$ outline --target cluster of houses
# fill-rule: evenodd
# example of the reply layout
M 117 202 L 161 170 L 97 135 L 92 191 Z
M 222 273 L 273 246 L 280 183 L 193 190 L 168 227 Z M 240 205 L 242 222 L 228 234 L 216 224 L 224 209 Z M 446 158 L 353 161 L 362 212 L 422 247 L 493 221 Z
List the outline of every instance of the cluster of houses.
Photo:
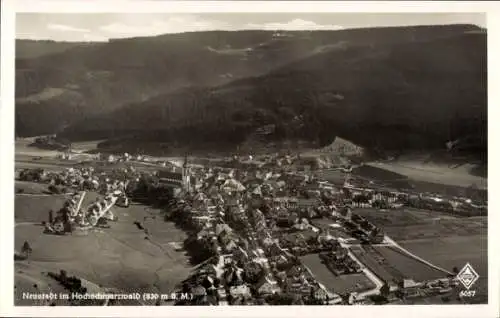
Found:
M 357 238 L 363 242 L 368 242 L 374 244 L 378 244 L 383 242 L 385 235 L 383 231 L 378 227 L 373 224 L 361 216 L 357 214 L 353 213 L 351 217 L 351 223 L 354 228 L 352 232 L 353 236 Z
M 391 208 L 403 205 L 427 208 L 425 196 L 418 196 L 418 200 L 404 193 L 352 187 L 349 183 L 339 187 L 318 179 L 309 172 L 291 172 L 282 168 L 298 159 L 283 155 L 279 162 L 268 159 L 265 165 L 256 164 L 252 157 L 245 162 L 234 160 L 225 163 L 225 167 L 202 166 L 197 168 L 187 166 L 187 159 L 179 172 L 177 167 L 169 166 L 154 174 L 139 173 L 131 168 L 109 173 L 97 173 L 91 168 L 69 169 L 61 173 L 36 172 L 23 174 L 51 183 L 68 185 L 82 189 L 101 190 L 106 193 L 115 189 L 130 192 L 139 188 L 142 182 L 148 192 L 156 194 L 167 188 L 175 189 L 166 208 L 166 215 L 185 229 L 189 236 L 183 246 L 193 257 L 195 263 L 201 263 L 194 272 L 178 289 L 183 293 L 189 293 L 193 298 L 178 301 L 182 303 L 212 305 L 267 304 L 332 304 L 346 302 L 345 298 L 324 287 L 298 257 L 316 252 L 334 276 L 361 272 L 360 264 L 352 259 L 346 248 L 341 244 L 341 238 L 331 235 L 329 230 L 314 225 L 314 219 L 330 219 L 336 222 L 347 236 L 362 243 L 375 244 L 383 242 L 385 235 L 383 231 L 359 215 L 353 213 L 351 207 L 366 207 Z M 144 159 L 124 156 L 125 161 Z
M 327 289 L 317 281 L 307 267 L 302 264 L 299 257 L 306 254 L 317 253 L 334 276 L 361 272 L 360 264 L 350 257 L 350 253 L 340 243 L 343 239 L 332 236 L 325 228 L 314 226 L 314 219 L 334 219 L 350 239 L 360 243 L 377 244 L 384 242 L 385 235 L 382 230 L 351 210 L 365 201 L 372 207 L 396 207 L 409 204 L 409 194 L 380 190 L 360 189 L 348 186 L 337 187 L 327 182 L 316 179 L 311 173 L 291 173 L 277 167 L 259 167 L 242 169 L 206 167 L 190 173 L 198 178 L 199 187 L 186 192 L 182 200 L 178 201 L 177 216 L 192 232 L 192 240 L 197 242 L 197 250 L 208 250 L 206 257 L 211 260 L 191 277 L 198 277 L 198 283 L 190 285 L 191 290 L 195 289 L 203 302 L 223 304 L 250 304 L 275 303 L 278 296 L 284 302 L 334 303 L 343 301 L 340 296 Z M 198 284 L 201 278 L 217 282 L 217 286 L 207 284 Z M 406 286 L 402 290 L 409 295 L 413 288 Z M 239 278 L 227 279 L 235 275 Z
M 405 299 L 410 299 L 435 296 L 440 295 L 446 295 L 451 293 L 456 286 L 460 284 L 456 278 L 443 278 L 424 282 L 416 282 L 411 279 L 403 279 L 399 282 L 397 290 L 394 292 L 394 296 Z
M 135 173 L 126 169 L 117 169 L 120 171 L 100 172 L 96 172 L 93 167 L 89 167 L 75 168 L 71 167 L 61 171 L 49 171 L 42 169 L 26 169 L 19 172 L 18 180 L 25 181 L 34 181 L 48 184 L 53 187 L 62 187 L 69 188 L 80 191 L 85 191 L 87 190 L 100 192 L 104 194 L 112 192 L 117 190 L 124 191 L 128 183 L 128 179 L 134 178 Z
M 361 273 L 361 268 L 359 264 L 349 256 L 347 249 L 337 244 L 335 248 L 327 252 L 323 252 L 319 254 L 320 257 L 331 272 L 332 271 L 335 275 L 351 274 L 354 273 Z
M 408 206 L 421 209 L 431 210 L 450 213 L 455 215 L 467 217 L 472 216 L 487 216 L 488 210 L 486 202 L 480 203 L 474 202 L 468 198 L 462 197 L 456 197 L 448 198 L 437 195 L 427 194 L 421 194 L 419 195 L 413 195 L 408 197 Z
M 331 235 L 325 228 L 313 225 L 316 218 L 334 220 L 349 238 L 359 243 L 378 244 L 384 241 L 385 235 L 382 230 L 361 216 L 352 212 L 351 205 L 345 203 L 357 195 L 366 195 L 366 192 L 358 193 L 351 188 L 339 188 L 306 174 L 295 174 L 264 168 L 243 170 L 227 168 L 205 168 L 193 173 L 203 186 L 188 192 L 177 202 L 176 215 L 189 230 L 197 251 L 208 250 L 204 257 L 219 260 L 214 264 L 207 265 L 193 275 L 207 277 L 220 283 L 217 299 L 220 305 L 222 295 L 226 295 L 226 302 L 233 304 L 251 303 L 255 304 L 260 302 L 271 303 L 276 300 L 277 295 L 295 295 L 302 301 L 329 303 L 341 301 L 338 295 L 323 287 L 300 261 L 299 257 L 316 252 L 334 276 L 361 272 L 360 264 L 352 259 L 346 248 L 340 243 L 343 239 Z M 391 198 L 390 203 L 404 200 L 404 194 L 372 191 L 370 197 L 371 203 Z M 224 276 L 226 272 L 240 273 L 241 279 L 232 280 L 229 284 Z M 201 293 L 203 301 L 212 302 L 213 298 L 205 285 L 205 291 Z M 198 291 L 203 291 L 197 286 L 190 286 Z M 291 270 L 302 274 L 290 275 Z
M 359 208 L 371 208 L 390 209 L 399 208 L 405 206 L 419 209 L 423 209 L 444 212 L 460 216 L 487 216 L 487 202 L 474 201 L 467 197 L 445 196 L 433 193 L 412 193 L 408 192 L 377 188 L 368 185 L 362 186 L 354 186 L 351 181 L 344 184 L 343 190 L 351 206 Z
M 304 303 L 330 303 L 340 301 L 340 297 L 320 284 L 300 261 L 293 249 L 284 248 L 274 234 L 281 220 L 286 218 L 288 222 L 283 223 L 284 228 L 294 228 L 298 231 L 310 227 L 306 218 L 289 218 L 293 210 L 300 212 L 298 199 L 284 199 L 290 197 L 286 179 L 271 172 L 264 173 L 240 172 L 224 169 L 206 169 L 202 188 L 186 194 L 171 207 L 172 212 L 171 217 L 182 224 L 192 238 L 186 242 L 196 254 L 204 254 L 209 260 L 187 280 L 182 288 L 184 292 L 196 294 L 195 301 L 207 304 L 259 304 L 281 302 Z M 210 286 L 209 282 L 217 282 Z M 286 210 L 287 216 L 283 214 Z
M 109 209 L 115 205 L 125 208 L 129 206 L 129 200 L 126 194 L 129 181 L 134 178 L 141 176 L 132 169 L 117 169 L 105 172 L 96 172 L 93 167 L 72 168 L 74 167 L 60 171 L 48 171 L 41 169 L 30 169 L 24 170 L 19 173 L 19 179 L 40 182 L 48 184 L 48 191 L 53 194 L 62 193 L 67 194 L 73 194 L 71 198 L 67 200 L 62 208 L 54 214 L 52 210 L 48 211 L 48 222 L 44 222 L 45 228 L 45 233 L 49 233 L 62 235 L 66 233 L 71 233 L 74 226 L 84 229 L 88 229 L 91 227 L 107 227 L 107 221 L 114 221 L 117 219 Z M 84 208 L 82 205 L 86 192 L 90 190 L 100 192 L 103 196 Z

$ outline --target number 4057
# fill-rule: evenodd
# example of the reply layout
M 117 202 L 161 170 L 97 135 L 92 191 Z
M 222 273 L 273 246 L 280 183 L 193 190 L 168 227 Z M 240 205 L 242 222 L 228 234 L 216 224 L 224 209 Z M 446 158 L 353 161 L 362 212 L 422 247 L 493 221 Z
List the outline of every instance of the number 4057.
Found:
M 462 297 L 474 297 L 476 292 L 475 290 L 462 290 L 459 295 Z

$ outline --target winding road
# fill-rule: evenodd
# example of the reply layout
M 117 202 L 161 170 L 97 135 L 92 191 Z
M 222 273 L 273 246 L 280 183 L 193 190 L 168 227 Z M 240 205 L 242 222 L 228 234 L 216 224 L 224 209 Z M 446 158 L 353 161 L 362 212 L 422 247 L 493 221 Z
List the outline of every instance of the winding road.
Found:
M 379 294 L 380 289 L 384 284 L 384 282 L 379 278 L 369 269 L 354 255 L 350 249 L 350 245 L 344 243 L 340 243 L 342 247 L 347 249 L 349 257 L 355 261 L 360 266 L 362 271 L 365 275 L 367 277 L 373 282 L 375 286 L 374 288 L 367 291 L 362 292 L 357 295 L 362 298 L 369 296 Z

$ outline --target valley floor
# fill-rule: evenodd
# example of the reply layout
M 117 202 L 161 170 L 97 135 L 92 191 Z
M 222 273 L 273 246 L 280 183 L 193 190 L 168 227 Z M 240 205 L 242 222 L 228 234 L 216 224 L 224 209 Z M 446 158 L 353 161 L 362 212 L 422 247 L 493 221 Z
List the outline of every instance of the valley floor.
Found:
M 113 207 L 113 212 L 119 218 L 117 222 L 110 222 L 111 228 L 98 229 L 87 232 L 75 231 L 72 235 L 62 236 L 43 234 L 43 227 L 40 223 L 46 220 L 49 209 L 58 210 L 64 201 L 63 196 L 42 196 L 16 195 L 15 218 L 16 223 L 15 234 L 15 248 L 18 252 L 26 240 L 34 250 L 28 260 L 15 262 L 15 279 L 18 286 L 16 296 L 16 305 L 28 305 L 19 292 L 26 281 L 38 281 L 37 288 L 42 288 L 44 282 L 53 286 L 58 284 L 51 281 L 42 273 L 50 271 L 57 273 L 61 270 L 66 270 L 69 275 L 75 275 L 103 288 L 111 288 L 124 292 L 142 292 L 169 293 L 174 290 L 174 286 L 187 276 L 191 268 L 188 258 L 182 251 L 175 251 L 172 242 L 183 242 L 186 234 L 171 223 L 166 222 L 159 216 L 159 211 L 139 204 L 133 204 L 128 208 Z M 145 233 L 137 228 L 133 221 L 140 221 L 150 234 L 148 240 Z M 89 193 L 84 204 L 88 204 L 95 198 L 96 194 Z M 162 221 L 157 222 L 156 217 Z

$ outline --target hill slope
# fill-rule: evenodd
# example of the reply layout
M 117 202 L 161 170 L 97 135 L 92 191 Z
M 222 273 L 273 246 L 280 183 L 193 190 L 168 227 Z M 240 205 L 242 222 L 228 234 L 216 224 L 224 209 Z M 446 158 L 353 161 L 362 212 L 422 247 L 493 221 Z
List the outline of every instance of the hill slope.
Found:
M 37 40 L 17 39 L 15 43 L 15 54 L 17 59 L 26 59 L 37 58 L 42 56 L 64 52 L 70 49 L 77 47 L 83 46 L 98 45 L 98 43 L 84 42 L 58 42 L 50 40 Z
M 104 43 L 72 47 L 57 53 L 40 56 L 36 58 L 24 58 L 28 54 L 19 51 L 16 63 L 16 135 L 29 136 L 54 133 L 78 120 L 118 109 L 127 104 L 143 102 L 162 94 L 167 94 L 191 87 L 213 87 L 248 77 L 264 75 L 288 63 L 319 54 L 340 51 L 362 45 L 376 48 L 381 45 L 404 43 L 440 38 L 479 30 L 476 26 L 462 25 L 434 26 L 302 32 L 244 31 L 233 32 L 217 31 L 162 35 L 155 37 L 114 40 Z
M 258 77 L 239 80 L 214 88 L 191 88 L 153 98 L 140 104 L 133 104 L 106 115 L 81 122 L 67 129 L 65 135 L 71 138 L 109 138 L 119 136 L 128 136 L 120 143 L 140 140 L 182 143 L 194 147 L 202 145 L 233 147 L 243 142 L 251 135 L 258 133 L 267 141 L 294 139 L 307 140 L 319 146 L 328 145 L 337 135 L 369 149 L 408 151 L 443 149 L 447 141 L 466 136 L 486 136 L 486 34 L 465 33 L 434 40 L 401 43 L 361 44 L 315 54 Z M 474 151 L 485 152 L 487 139 L 483 137 Z

